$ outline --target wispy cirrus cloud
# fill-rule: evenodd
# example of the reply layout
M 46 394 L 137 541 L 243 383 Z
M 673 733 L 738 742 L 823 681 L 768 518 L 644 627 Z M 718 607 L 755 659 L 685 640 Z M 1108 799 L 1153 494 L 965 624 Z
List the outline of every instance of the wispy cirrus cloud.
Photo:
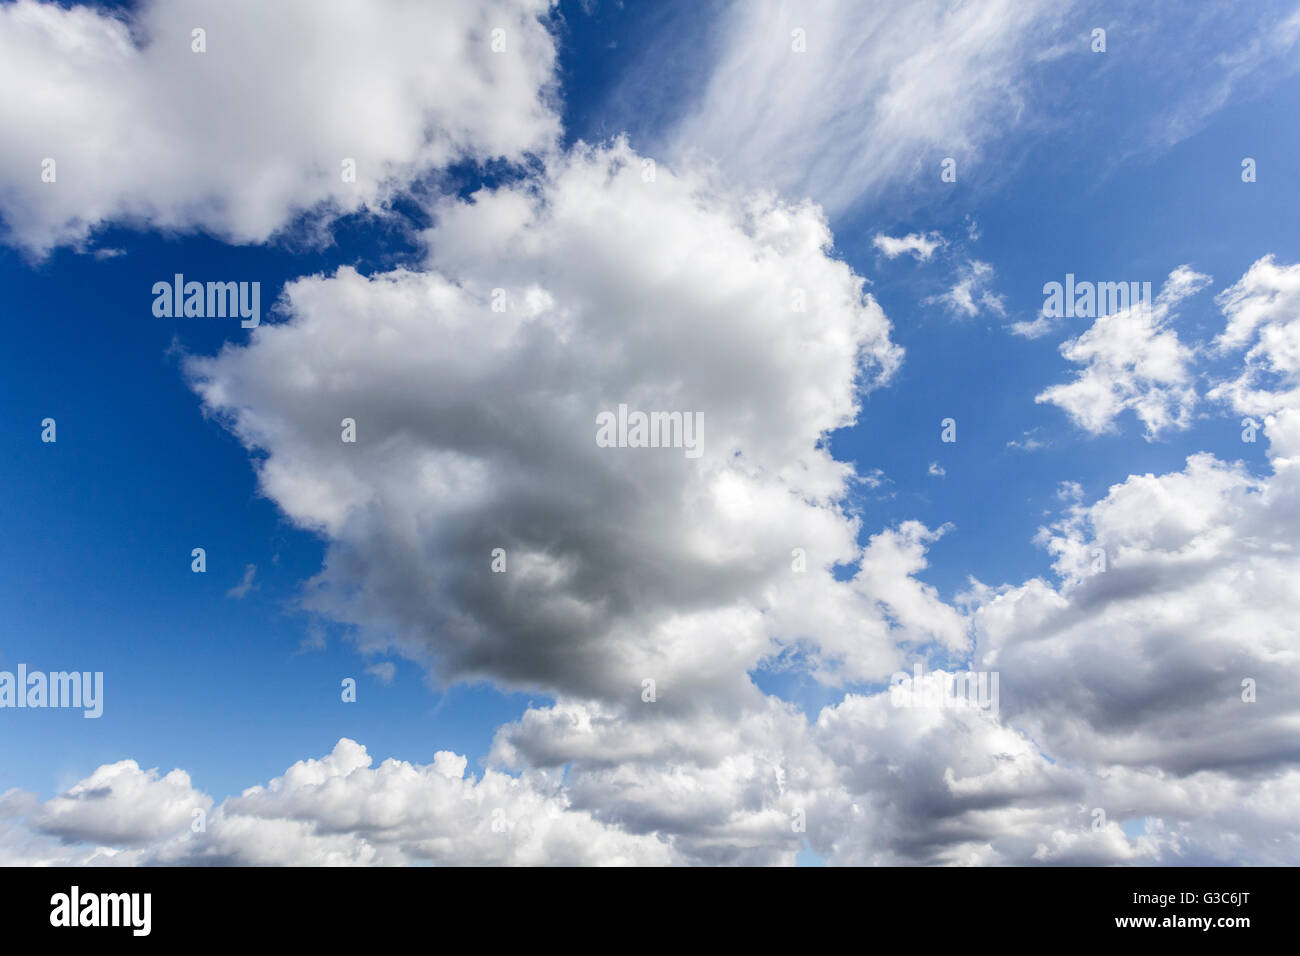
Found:
M 728 174 L 748 184 L 776 187 L 793 196 L 812 196 L 834 216 L 902 181 L 927 175 L 938 181 L 940 159 L 953 156 L 960 168 L 1017 121 L 1025 107 L 1027 74 L 1038 66 L 1034 54 L 1048 45 L 1066 8 L 1049 2 L 998 0 L 974 5 L 934 0 L 862 4 L 835 0 L 794 7 L 767 0 L 726 6 L 712 32 L 713 52 L 702 98 L 691 104 L 665 139 L 671 156 L 698 151 L 718 159 Z

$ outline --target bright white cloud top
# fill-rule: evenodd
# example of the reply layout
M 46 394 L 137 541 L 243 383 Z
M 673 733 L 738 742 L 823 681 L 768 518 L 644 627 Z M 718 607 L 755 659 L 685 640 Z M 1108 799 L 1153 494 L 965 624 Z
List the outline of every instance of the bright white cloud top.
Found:
M 0 190 L 10 240 L 40 255 L 56 245 L 83 242 L 97 225 L 111 220 L 166 230 L 205 230 L 234 242 L 262 242 L 303 213 L 336 214 L 379 205 L 415 177 L 459 159 L 510 158 L 549 148 L 560 128 L 548 100 L 555 55 L 554 39 L 538 18 L 550 9 L 545 0 L 441 0 L 436 5 L 387 0 L 360 5 L 341 0 L 314 0 L 145 3 L 133 19 L 35 0 L 0 5 L 0 85 L 31 94 L 5 97 L 0 106 L 0 141 L 26 164 L 4 163 Z M 504 51 L 491 55 L 492 31 L 500 29 Z M 41 178 L 46 159 L 53 160 L 54 184 Z M 345 177 L 348 160 L 354 165 L 354 182 Z

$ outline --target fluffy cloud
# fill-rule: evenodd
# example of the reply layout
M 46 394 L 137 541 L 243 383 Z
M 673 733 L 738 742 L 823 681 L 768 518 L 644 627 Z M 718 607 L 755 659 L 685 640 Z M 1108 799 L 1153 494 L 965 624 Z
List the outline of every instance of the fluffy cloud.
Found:
M 35 830 L 31 824 L 31 816 L 42 807 L 36 795 L 15 788 L 0 794 L 0 865 L 15 866 L 131 865 L 140 861 L 142 854 L 141 850 L 121 850 L 112 846 L 66 843 L 57 837 Z M 92 842 L 97 834 L 87 831 L 82 831 Z
M 994 293 L 991 287 L 996 272 L 990 264 L 977 260 L 970 260 L 958 272 L 957 280 L 947 292 L 924 301 L 943 305 L 950 313 L 963 318 L 974 318 L 983 311 L 1000 316 L 1006 315 L 1004 297 Z
M 1226 402 L 1238 412 L 1250 415 L 1268 416 L 1284 408 L 1300 408 L 1300 265 L 1279 266 L 1272 255 L 1255 262 L 1242 278 L 1215 298 L 1228 320 L 1224 332 L 1215 339 L 1214 346 L 1219 353 L 1230 354 L 1245 350 L 1241 371 L 1236 378 L 1217 383 L 1207 395 L 1212 400 Z
M 1021 729 L 1047 754 L 1089 772 L 1090 803 L 1115 817 L 1158 818 L 1167 844 L 1160 852 L 1167 862 L 1293 861 L 1299 847 L 1293 835 L 1278 839 L 1276 801 L 1300 797 L 1294 764 L 1300 757 L 1294 729 L 1300 714 L 1292 689 L 1300 679 L 1292 622 L 1300 611 L 1294 586 L 1300 567 L 1294 543 L 1300 524 L 1300 482 L 1293 464 L 1276 457 L 1274 474 L 1261 480 L 1208 454 L 1198 454 L 1178 473 L 1129 477 L 1096 503 L 1072 505 L 1062 521 L 1043 532 L 1043 542 L 1056 555 L 1057 585 L 1037 578 L 1015 587 L 975 588 L 976 667 L 1000 672 L 1002 711 L 1007 724 Z M 1214 819 L 1233 833 L 1215 832 Z
M 204 830 L 190 830 L 175 807 L 211 805 L 177 769 L 166 777 L 181 784 L 133 788 L 130 826 L 111 814 L 86 814 L 60 839 L 50 834 L 61 809 L 121 770 L 108 766 L 46 805 L 20 790 L 0 795 L 0 860 L 9 865 L 453 865 L 788 864 L 806 846 L 841 864 L 923 864 L 1294 863 L 1300 848 L 1292 823 L 1300 773 L 1289 769 L 1262 777 L 1204 770 L 1181 776 L 1156 768 L 1069 766 L 1045 757 L 1037 740 L 974 708 L 896 707 L 887 694 L 847 696 L 810 723 L 790 706 L 770 697 L 739 719 L 645 723 L 616 719 L 598 705 L 569 702 L 527 713 L 499 733 L 493 760 L 526 767 L 518 776 L 489 770 L 477 779 L 465 776 L 466 758 L 442 751 L 427 766 L 388 759 L 377 766 L 362 746 L 344 738 L 325 757 L 296 762 L 280 777 L 226 800 L 208 815 Z M 572 763 L 562 779 L 551 767 L 562 751 Z M 150 813 L 163 815 L 167 825 L 141 824 Z
M 936 250 L 945 245 L 943 238 L 937 233 L 924 234 L 920 233 L 913 233 L 900 237 L 892 237 L 878 233 L 873 239 L 873 246 L 887 258 L 892 259 L 905 253 L 910 253 L 919 261 L 927 261 Z
M 358 5 L 342 0 L 289 0 L 271 5 L 250 0 L 187 0 L 145 4 L 130 15 L 22 0 L 0 7 L 0 86 L 27 92 L 0 101 L 0 139 L 6 143 L 6 162 L 0 170 L 0 211 L 10 241 L 39 254 L 58 244 L 81 243 L 102 221 L 126 221 L 164 229 L 207 230 L 235 242 L 263 241 L 301 212 L 315 209 L 336 213 L 381 205 L 395 187 L 459 158 L 520 157 L 526 151 L 547 149 L 557 136 L 559 122 L 547 103 L 555 57 L 553 39 L 540 19 L 550 9 L 547 0 L 450 0 L 436 4 L 394 0 Z M 192 53 L 191 30 L 205 29 L 207 52 Z M 505 51 L 493 54 L 491 30 L 504 29 Z M 56 182 L 41 181 L 44 159 L 55 160 Z M 343 160 L 356 160 L 356 182 L 343 181 Z
M 896 707 L 888 695 L 849 696 L 840 705 L 824 709 L 817 720 L 814 738 L 838 768 L 843 788 L 851 799 L 832 839 L 836 862 L 877 865 L 924 864 L 983 865 L 1044 862 L 1081 864 L 1122 862 L 1147 854 L 1147 849 L 1133 845 L 1114 824 L 1097 833 L 1091 830 L 1086 776 L 1051 763 L 1025 735 L 1000 723 L 994 716 L 968 708 Z M 933 673 L 923 678 L 925 684 L 938 679 Z
M 1182 472 L 1129 477 L 1091 506 L 1075 505 L 1063 521 L 1044 532 L 1044 542 L 1054 554 L 1061 583 L 1055 587 L 1039 579 L 986 596 L 977 615 L 977 660 L 1004 673 L 1003 693 L 1012 714 L 1051 752 L 1069 759 L 1161 767 L 1180 773 L 1231 766 L 1267 765 L 1300 756 L 1291 727 L 1299 714 L 1285 688 L 1300 677 L 1300 667 L 1287 650 L 1292 640 L 1289 622 L 1300 609 L 1290 583 L 1300 571 L 1291 542 L 1296 532 L 1296 480 L 1289 468 L 1266 481 L 1254 479 L 1241 468 L 1202 454 L 1191 457 Z M 1243 703 L 1243 681 L 1250 679 L 1260 687 L 1258 703 Z
M 466 758 L 440 751 L 429 766 L 388 759 L 375 768 L 363 746 L 343 738 L 324 759 L 301 761 L 265 787 L 254 787 L 226 801 L 214 815 L 206 839 L 166 850 L 179 860 L 255 864 L 405 864 L 424 861 L 451 865 L 490 864 L 556 865 L 617 864 L 661 865 L 675 861 L 671 849 L 660 838 L 629 835 L 601 824 L 583 811 L 570 809 L 556 782 L 541 775 L 520 778 L 489 770 L 479 779 L 465 777 Z
M 356 625 L 363 651 L 403 654 L 447 681 L 485 679 L 554 696 L 498 730 L 484 774 L 467 778 L 465 757 L 439 751 L 429 765 L 373 758 L 351 739 L 216 807 L 185 775 L 111 763 L 46 803 L 18 790 L 0 795 L 0 861 L 26 863 L 388 864 L 789 863 L 805 844 L 835 862 L 898 864 L 1291 862 L 1300 859 L 1293 809 L 1300 794 L 1294 727 L 1297 493 L 1296 270 L 1264 259 L 1219 299 L 1229 322 L 1216 347 L 1245 361 L 1210 397 L 1267 419 L 1271 475 L 1200 453 L 1175 474 L 1130 476 L 1090 505 L 1079 494 L 1039 539 L 1055 559 L 1056 580 L 970 588 L 964 614 L 919 579 L 929 547 L 949 529 L 905 520 L 861 544 L 849 491 L 866 479 L 828 453 L 826 436 L 860 417 L 864 393 L 888 382 L 902 359 L 885 316 L 847 264 L 835 258 L 821 208 L 727 188 L 687 167 L 644 175 L 641 156 L 619 143 L 546 155 L 542 172 L 521 183 L 436 204 L 423 268 L 364 277 L 350 268 L 289 284 L 285 323 L 261 325 L 244 345 L 186 362 L 206 411 L 226 423 L 253 454 L 262 492 L 327 544 L 325 564 L 302 597 L 309 610 Z M 393 2 L 386 18 L 349 7 L 146 6 L 133 22 L 21 0 L 0 10 L 0 70 L 36 70 L 46 99 L 0 106 L 0 125 L 38 165 L 2 185 L 11 237 L 34 251 L 85 239 L 102 220 L 124 219 L 260 241 L 305 209 L 344 210 L 382 203 L 389 189 L 453 160 L 546 150 L 557 129 L 544 100 L 554 54 L 541 3 L 427 7 Z M 1051 14 L 1048 4 L 826 6 L 799 24 L 734 7 L 706 102 L 679 128 L 679 145 L 701 143 L 750 179 L 812 190 L 840 210 L 938 150 L 966 158 L 1018 110 L 1018 65 Z M 1173 307 L 1207 281 L 1184 266 L 1170 276 L 1152 313 L 1106 316 L 1062 351 L 1085 367 L 1078 380 L 1042 393 L 1093 432 L 1133 408 L 1151 435 L 1184 425 L 1195 401 L 1188 349 L 1168 326 Z M 899 706 L 875 685 L 911 661 L 935 658 L 999 673 L 1001 711 Z M 619 407 L 703 414 L 702 456 L 674 448 L 604 448 L 595 441 L 596 415 Z M 760 691 L 750 674 L 780 665 L 853 691 L 809 720 L 792 704 Z M 986 264 L 971 260 L 943 302 L 959 314 L 1002 313 Z M 877 236 L 883 254 L 932 255 L 934 238 Z M 58 184 L 38 184 L 39 156 L 60 156 Z M 850 54 L 882 36 L 921 38 L 881 45 L 871 61 Z M 337 180 L 340 157 L 358 157 L 358 185 Z M 488 30 L 506 26 L 507 53 L 488 55 Z M 209 53 L 189 53 L 189 28 L 207 28 Z M 261 107 L 245 129 L 227 100 Z M 789 51 L 794 26 L 807 30 L 808 53 Z M 356 422 L 357 443 L 339 441 L 342 419 Z M 396 665 L 386 660 L 368 670 L 391 681 Z M 194 809 L 208 810 L 205 830 L 190 830 Z
M 1221 385 L 1222 395 L 1268 416 L 1270 474 L 1260 477 L 1207 453 L 1191 455 L 1181 472 L 1129 476 L 1091 505 L 1077 499 L 1039 538 L 1055 557 L 1056 584 L 1036 578 L 1019 586 L 974 587 L 975 667 L 1001 671 L 1002 715 L 1052 756 L 1091 773 L 1090 799 L 1113 815 L 1149 818 L 1164 859 L 1191 862 L 1288 861 L 1300 848 L 1280 806 L 1297 799 L 1300 707 L 1292 690 L 1300 680 L 1292 623 L 1300 613 L 1300 554 L 1294 545 L 1300 529 L 1300 408 L 1290 387 L 1266 393 L 1252 386 L 1261 369 L 1286 375 L 1284 354 L 1300 315 L 1288 297 L 1296 267 L 1280 267 L 1270 257 L 1255 264 L 1243 279 L 1220 296 L 1228 324 L 1218 342 L 1227 349 L 1249 347 L 1242 375 Z
M 825 454 L 822 436 L 857 416 L 861 389 L 887 380 L 899 357 L 882 314 L 847 267 L 826 256 L 830 236 L 817 209 L 719 191 L 686 171 L 644 178 L 638 156 L 622 144 L 576 151 L 535 182 L 441 204 L 425 270 L 364 277 L 348 270 L 290 285 L 288 322 L 256 329 L 250 343 L 188 364 L 203 403 L 256 451 L 262 488 L 296 521 L 327 536 L 327 562 L 305 599 L 314 609 L 361 626 L 362 642 L 426 662 L 445 680 L 477 678 L 547 690 L 557 698 L 498 730 L 491 765 L 544 777 L 566 767 L 563 805 L 627 839 L 648 840 L 682 862 L 789 863 L 804 841 L 836 861 L 958 863 L 1198 862 L 1287 857 L 1295 848 L 1260 844 L 1276 804 L 1294 788 L 1291 712 L 1276 690 L 1292 681 L 1282 623 L 1293 618 L 1290 472 L 1264 480 L 1202 454 L 1177 475 L 1131 477 L 1090 507 L 1077 500 L 1041 538 L 1055 558 L 1059 582 L 971 588 L 969 620 L 917 579 L 937 530 L 907 521 L 856 546 L 859 524 L 840 508 L 854 473 Z M 760 692 L 747 675 L 768 660 L 791 660 L 824 684 L 875 680 L 930 655 L 951 655 L 1002 675 L 1002 714 L 894 708 L 887 694 L 850 694 L 810 724 L 791 705 Z M 373 842 L 352 801 L 333 819 L 261 796 L 224 807 L 248 842 L 203 851 L 225 860 L 283 841 L 280 859 L 374 862 L 413 856 Z M 596 414 L 624 402 L 635 408 L 704 412 L 704 455 L 690 460 L 677 449 L 600 448 L 594 440 Z M 1157 340 L 1172 306 L 1204 285 L 1205 278 L 1183 268 L 1165 284 L 1143 341 Z M 1242 702 L 1242 679 L 1253 678 L 1269 698 Z M 357 420 L 358 443 L 339 442 L 341 418 Z M 505 548 L 508 571 L 490 571 L 492 548 Z M 1091 573 L 1098 546 L 1108 555 L 1105 574 Z M 1270 437 L 1281 442 L 1289 418 L 1279 413 Z M 793 571 L 792 549 L 803 549 L 807 572 Z M 829 572 L 845 562 L 856 568 L 846 581 Z M 792 311 L 800 289 L 809 311 Z
M 98 768 L 92 775 L 42 806 L 32 819 L 36 829 L 69 842 L 93 841 L 131 847 L 153 843 L 191 825 L 195 809 L 206 811 L 211 805 L 210 799 L 192 789 L 188 775 L 183 770 L 174 770 L 160 778 L 157 770 L 143 771 L 134 760 L 126 760 Z
M 1085 809 L 1086 775 L 1057 768 L 1026 737 L 987 714 L 943 708 L 900 708 L 886 694 L 847 695 L 841 704 L 825 708 L 811 724 L 791 706 L 770 697 L 737 719 L 637 721 L 594 705 L 568 701 L 547 709 L 530 709 L 521 720 L 500 730 L 492 758 L 506 764 L 551 765 L 564 754 L 569 762 L 566 780 L 573 802 L 633 831 L 672 833 L 674 847 L 695 863 L 789 864 L 804 844 L 840 864 L 963 863 L 1050 862 L 1116 862 L 1151 856 L 1156 848 L 1131 842 L 1115 824 L 1095 834 Z M 1075 844 L 1065 849 L 1055 846 L 1067 833 Z
M 567 762 L 566 790 L 575 808 L 587 809 L 602 820 L 636 833 L 670 834 L 673 846 L 688 863 L 766 865 L 792 862 L 804 839 L 794 826 L 798 811 L 816 821 L 814 809 L 836 790 L 834 767 L 816 749 L 803 716 L 789 704 L 754 693 L 745 710 L 735 713 L 706 712 L 686 716 L 659 709 L 664 701 L 617 707 L 593 701 L 562 700 L 550 708 L 530 708 L 519 721 L 499 729 L 491 759 L 504 765 L 556 767 Z
M 888 674 L 897 664 L 896 641 L 962 643 L 957 614 L 907 576 L 921 567 L 926 528 L 909 526 L 860 549 L 857 522 L 841 509 L 855 472 L 828 454 L 822 438 L 856 418 L 862 393 L 888 380 L 901 359 L 882 312 L 847 265 L 829 256 L 830 234 L 817 207 L 715 192 L 702 178 L 661 168 L 651 182 L 626 143 L 604 149 L 579 149 L 532 182 L 438 205 L 427 270 L 364 277 L 348 269 L 290 284 L 288 323 L 258 328 L 250 344 L 188 363 L 207 410 L 223 419 L 259 457 L 260 486 L 296 523 L 324 533 L 330 545 L 325 566 L 306 596 L 309 607 L 361 626 L 370 650 L 390 647 L 433 666 L 444 679 L 480 678 L 583 697 L 636 700 L 646 677 L 674 689 L 668 708 L 747 693 L 749 671 L 785 641 L 808 640 L 857 676 Z M 703 455 L 692 459 L 682 449 L 604 448 L 595 442 L 597 415 L 620 406 L 703 414 Z M 860 573 L 847 584 L 833 580 L 831 567 L 860 562 Z M 339 441 L 343 418 L 356 421 L 357 443 Z M 506 573 L 491 571 L 495 548 L 505 551 Z M 791 612 L 818 605 L 813 626 Z M 791 572 L 801 548 L 807 574 Z
M 1058 404 L 1077 425 L 1094 435 L 1112 429 L 1118 415 L 1132 409 L 1145 427 L 1148 440 L 1158 437 L 1163 431 L 1187 428 L 1197 399 L 1191 367 L 1195 351 L 1182 343 L 1172 325 L 1177 304 L 1207 286 L 1211 279 L 1183 265 L 1170 274 L 1155 301 L 1147 307 L 1136 305 L 1099 317 L 1085 333 L 1060 345 L 1062 356 L 1084 367 L 1072 382 L 1050 387 L 1036 396 L 1035 402 Z
M 326 757 L 297 762 L 281 777 L 226 800 L 210 814 L 202 831 L 189 828 L 192 806 L 211 807 L 211 799 L 190 789 L 188 777 L 178 769 L 159 781 L 154 774 L 142 775 L 131 761 L 102 768 L 68 792 L 43 805 L 14 790 L 0 797 L 0 854 L 8 848 L 7 863 L 293 865 L 402 865 L 427 862 L 445 865 L 504 864 L 508 865 L 669 864 L 676 859 L 669 845 L 655 837 L 630 835 L 595 821 L 590 814 L 570 808 L 555 782 L 540 774 L 516 777 L 489 770 L 479 779 L 465 776 L 466 758 L 441 751 L 428 766 L 388 759 L 376 768 L 363 746 L 343 738 Z M 48 833 L 72 841 L 105 844 L 95 849 L 65 849 L 41 838 Z M 116 784 L 118 796 L 86 797 Z M 123 853 L 121 846 L 142 848 Z
M 320 531 L 330 543 L 325 566 L 304 597 L 313 609 L 359 625 L 367 649 L 390 648 L 431 666 L 443 680 L 482 678 L 557 694 L 556 705 L 534 708 L 499 732 L 492 761 L 520 771 L 569 765 L 565 791 L 574 808 L 636 837 L 669 838 L 676 854 L 695 862 L 789 862 L 800 847 L 790 815 L 848 801 L 798 710 L 757 690 L 748 672 L 785 653 L 825 683 L 884 679 L 920 647 L 964 654 L 970 646 L 963 617 L 918 580 L 929 544 L 945 531 L 906 521 L 857 545 L 859 523 L 842 506 L 857 475 L 825 451 L 825 434 L 854 420 L 863 392 L 888 380 L 901 359 L 885 318 L 856 275 L 829 255 L 830 235 L 817 207 L 784 205 L 768 196 L 720 193 L 705 178 L 660 167 L 651 182 L 627 144 L 578 150 L 548 171 L 546 179 L 439 205 L 426 270 L 365 277 L 346 269 L 289 286 L 287 323 L 258 328 L 249 345 L 189 361 L 189 373 L 209 412 L 223 419 L 258 456 L 261 486 L 298 524 Z M 619 405 L 703 413 L 704 454 L 693 460 L 677 449 L 601 448 L 595 441 L 596 415 Z M 358 443 L 340 442 L 339 421 L 356 420 Z M 506 572 L 490 570 L 495 547 L 505 549 Z M 845 563 L 856 567 L 846 581 L 831 572 Z

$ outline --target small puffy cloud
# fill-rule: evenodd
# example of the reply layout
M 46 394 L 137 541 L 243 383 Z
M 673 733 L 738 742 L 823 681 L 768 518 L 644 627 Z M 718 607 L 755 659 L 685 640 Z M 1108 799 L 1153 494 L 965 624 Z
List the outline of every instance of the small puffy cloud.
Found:
M 918 261 L 927 261 L 935 251 L 946 244 L 941 235 L 933 232 L 928 234 L 913 233 L 900 237 L 892 237 L 877 233 L 873 240 L 873 246 L 887 258 L 892 259 L 905 253 L 911 253 Z
M 1007 329 L 1011 333 L 1031 340 L 1041 338 L 1060 326 L 1060 319 L 1040 315 L 1032 320 L 1019 320 L 1008 325 Z
M 1006 444 L 1006 448 L 1016 449 L 1024 451 L 1034 451 L 1048 446 L 1049 443 L 1033 437 L 1037 430 L 1036 428 L 1023 432 L 1020 438 L 1009 440 Z
M 1035 402 L 1059 405 L 1082 429 L 1095 435 L 1113 429 L 1118 415 L 1131 409 L 1145 427 L 1145 437 L 1152 441 L 1163 432 L 1188 428 L 1197 398 L 1191 366 L 1195 351 L 1182 343 L 1172 325 L 1177 304 L 1206 286 L 1211 279 L 1183 265 L 1170 274 L 1154 303 L 1129 303 L 1127 307 L 1098 318 L 1085 333 L 1060 345 L 1063 357 L 1084 367 L 1071 382 L 1050 387 L 1036 395 Z
M 937 463 L 939 462 L 931 462 L 928 467 L 927 474 L 933 477 L 942 477 L 946 475 L 946 470 Z
M 965 318 L 974 318 L 982 312 L 1005 316 L 1005 297 L 994 293 L 991 287 L 996 272 L 989 263 L 970 259 L 959 271 L 955 284 L 945 293 L 925 299 L 927 303 L 941 304 L 952 314 Z

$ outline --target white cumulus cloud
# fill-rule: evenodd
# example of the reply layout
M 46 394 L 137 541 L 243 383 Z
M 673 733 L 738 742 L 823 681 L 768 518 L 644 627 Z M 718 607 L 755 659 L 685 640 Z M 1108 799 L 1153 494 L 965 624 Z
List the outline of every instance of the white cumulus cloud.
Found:
M 397 0 L 358 4 L 342 0 L 184 0 L 143 4 L 125 14 L 32 0 L 0 5 L 0 86 L 26 92 L 0 100 L 0 135 L 8 159 L 0 169 L 0 213 L 9 241 L 39 255 L 60 244 L 82 244 L 101 222 L 126 222 L 167 230 L 206 230 L 235 242 L 261 242 L 306 211 L 338 213 L 382 205 L 396 187 L 458 159 L 511 158 L 550 148 L 560 128 L 549 102 L 555 54 L 553 38 L 540 18 L 549 15 L 547 0 L 447 0 L 434 4 Z M 492 29 L 504 29 L 505 52 L 491 52 Z M 195 28 L 205 30 L 206 52 L 193 52 Z M 344 160 L 355 160 L 355 182 L 344 181 Z M 54 182 L 43 181 L 44 160 L 53 160 Z

